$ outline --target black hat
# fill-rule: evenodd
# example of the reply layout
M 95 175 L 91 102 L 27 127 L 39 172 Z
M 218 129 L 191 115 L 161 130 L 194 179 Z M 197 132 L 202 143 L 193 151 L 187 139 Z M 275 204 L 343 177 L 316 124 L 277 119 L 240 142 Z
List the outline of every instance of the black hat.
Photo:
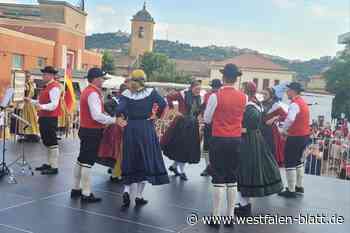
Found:
M 54 67 L 50 66 L 46 66 L 43 70 L 42 68 L 41 71 L 42 73 L 53 74 L 57 74 L 58 72 Z
M 291 83 L 287 85 L 287 89 L 288 88 L 295 91 L 299 93 L 303 91 L 304 91 L 304 89 L 300 83 L 296 82 L 291 82 Z
M 210 84 L 211 87 L 214 88 L 218 89 L 219 88 L 222 86 L 222 83 L 220 79 L 213 79 Z
M 221 69 L 220 72 L 226 77 L 231 78 L 235 78 L 242 75 L 241 71 L 238 68 L 235 64 L 230 63 L 225 65 L 224 69 Z
M 96 78 L 103 77 L 108 73 L 104 72 L 99 68 L 92 68 L 90 69 L 89 70 L 87 75 L 87 79 L 90 81 Z

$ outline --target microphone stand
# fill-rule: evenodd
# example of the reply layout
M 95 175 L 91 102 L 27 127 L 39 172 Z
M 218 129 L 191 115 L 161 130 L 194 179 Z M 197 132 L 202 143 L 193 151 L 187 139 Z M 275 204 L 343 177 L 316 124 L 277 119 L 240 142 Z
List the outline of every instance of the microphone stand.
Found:
M 21 144 L 21 155 L 14 161 L 10 164 L 9 163 L 9 167 L 11 167 L 14 165 L 18 165 L 21 169 L 21 174 L 26 175 L 25 169 L 27 166 L 29 173 L 30 171 L 30 175 L 34 176 L 34 173 L 31 166 L 27 160 L 26 161 L 25 152 L 25 145 L 24 147 L 25 141 L 22 141 Z M 12 113 L 11 116 L 15 118 L 23 124 L 24 124 L 23 131 L 23 132 L 29 127 L 31 127 L 30 123 L 18 115 L 14 113 Z M 20 135 L 18 135 L 24 137 L 24 134 Z
M 0 110 L 2 110 L 4 115 L 3 117 L 2 136 L 2 161 L 0 165 L 0 178 L 2 178 L 6 176 L 8 176 L 8 183 L 12 184 L 16 184 L 17 182 L 10 168 L 7 166 L 6 161 L 6 136 L 7 118 L 7 108 L 2 106 Z

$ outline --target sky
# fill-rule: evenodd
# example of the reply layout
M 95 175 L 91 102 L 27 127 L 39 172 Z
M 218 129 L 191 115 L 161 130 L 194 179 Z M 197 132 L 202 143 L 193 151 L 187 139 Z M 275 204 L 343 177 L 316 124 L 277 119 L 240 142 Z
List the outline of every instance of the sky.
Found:
M 350 0 L 146 0 L 147 8 L 156 21 L 155 30 L 155 38 L 189 43 L 196 46 L 218 45 L 227 46 L 235 46 L 239 48 L 249 48 L 262 52 L 287 58 L 304 60 L 326 56 L 333 56 L 345 46 L 336 44 L 338 35 L 350 31 Z M 130 32 L 131 24 L 130 20 L 135 13 L 142 8 L 144 0 L 85 0 L 88 14 L 87 30 L 88 34 L 100 32 L 115 32 L 119 30 Z M 0 2 L 36 3 L 36 0 L 0 0 Z M 71 4 L 76 4 L 79 0 L 68 0 Z

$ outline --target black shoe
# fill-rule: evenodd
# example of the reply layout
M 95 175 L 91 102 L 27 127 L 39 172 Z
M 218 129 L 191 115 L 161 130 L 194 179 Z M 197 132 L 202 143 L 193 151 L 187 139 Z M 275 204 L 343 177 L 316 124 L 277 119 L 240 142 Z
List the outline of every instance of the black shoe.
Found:
M 86 196 L 82 194 L 81 197 L 81 201 L 87 203 L 94 203 L 101 202 L 102 200 L 101 198 L 95 197 L 91 192 L 90 196 Z
M 206 176 L 204 177 L 209 176 L 208 170 L 208 166 L 207 169 L 206 167 L 200 175 L 201 176 Z
M 58 168 L 53 168 L 49 167 L 51 168 L 41 171 L 41 175 L 54 175 L 58 174 Z
M 177 169 L 178 168 L 173 168 L 175 167 L 171 166 L 168 168 L 170 169 L 168 170 L 173 172 L 175 176 L 179 176 L 180 174 Z
M 304 187 L 299 187 L 295 186 L 295 192 L 299 194 L 304 194 Z
M 252 208 L 250 203 L 244 206 L 239 205 L 239 207 L 235 207 L 234 212 L 236 216 L 242 217 L 246 217 L 251 216 L 251 208 Z
M 179 174 L 181 180 L 185 181 L 189 180 L 188 179 L 185 173 L 180 173 L 182 174 Z
M 43 164 L 43 165 L 34 169 L 37 171 L 41 171 L 46 170 L 51 168 L 51 166 L 47 164 Z
M 122 178 L 120 177 L 114 177 L 110 176 L 110 182 L 115 183 L 121 183 L 122 182 Z
M 122 198 L 123 196 L 123 203 L 122 207 L 125 208 L 129 207 L 130 205 L 130 197 L 129 193 L 125 192 L 124 191 Z
M 71 191 L 71 198 L 73 199 L 80 198 L 82 195 L 82 190 L 81 189 L 77 190 L 73 189 Z
M 135 198 L 135 202 L 136 206 L 142 206 L 147 204 L 148 202 L 148 201 L 142 198 Z
M 277 195 L 287 198 L 295 198 L 297 197 L 296 192 L 292 192 L 287 189 L 289 188 L 286 188 L 286 190 L 282 192 L 281 192 Z

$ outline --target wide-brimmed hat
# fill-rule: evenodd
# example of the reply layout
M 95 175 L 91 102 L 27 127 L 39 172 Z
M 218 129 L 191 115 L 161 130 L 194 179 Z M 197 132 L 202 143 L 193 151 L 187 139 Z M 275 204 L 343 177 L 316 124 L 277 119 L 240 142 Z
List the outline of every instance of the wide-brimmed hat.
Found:
M 103 78 L 105 77 L 107 73 L 103 71 L 101 70 L 103 69 L 97 68 L 91 68 L 91 70 L 90 68 L 86 77 L 89 80 L 93 80 L 93 79 L 102 77 Z
M 222 83 L 220 79 L 213 79 L 210 84 L 211 87 L 217 89 L 221 87 L 222 85 Z
M 225 77 L 230 78 L 234 78 L 238 77 L 242 75 L 242 73 L 236 65 L 232 63 L 229 63 L 225 65 L 224 69 L 221 69 L 220 71 Z
M 52 66 L 47 66 L 43 69 L 41 69 L 42 74 L 43 73 L 50 74 L 56 74 L 59 72 Z
M 304 91 L 304 89 L 300 83 L 296 82 L 291 82 L 291 83 L 286 86 L 286 87 L 299 93 Z

